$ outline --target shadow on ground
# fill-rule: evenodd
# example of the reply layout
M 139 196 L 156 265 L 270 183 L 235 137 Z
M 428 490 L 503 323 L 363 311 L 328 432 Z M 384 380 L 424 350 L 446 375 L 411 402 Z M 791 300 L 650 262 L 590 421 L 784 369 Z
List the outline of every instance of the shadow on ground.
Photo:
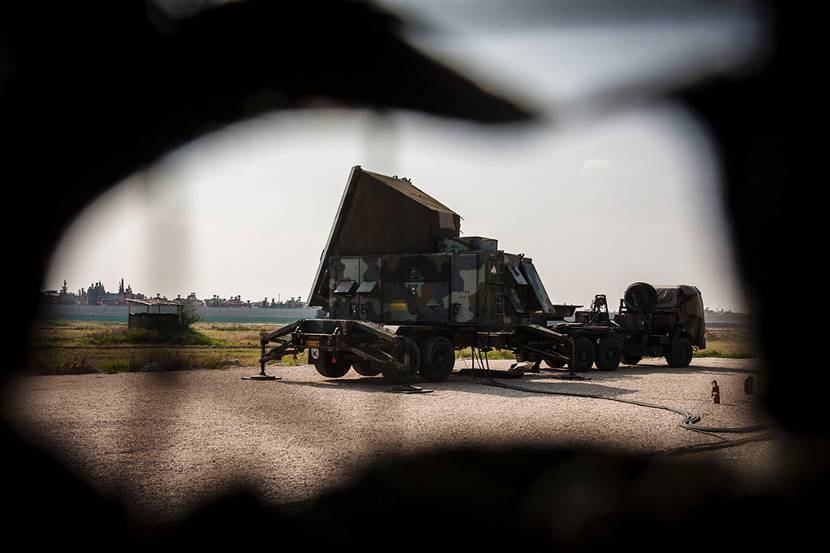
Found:
M 468 377 L 454 373 L 447 381 L 437 383 L 417 381 L 412 384 L 424 389 L 438 392 L 445 390 L 461 391 L 493 396 L 526 397 L 538 397 L 538 394 L 500 387 L 489 383 L 487 379 L 482 377 Z M 495 382 L 510 382 L 529 387 L 535 386 L 546 391 L 558 391 L 579 394 L 593 394 L 615 396 L 636 393 L 638 390 L 610 386 L 591 381 L 563 381 L 552 377 L 552 375 L 534 374 L 533 380 L 549 377 L 550 382 L 539 383 L 523 379 L 497 380 Z M 275 381 L 276 385 L 300 386 L 324 389 L 346 389 L 369 393 L 393 393 L 394 385 L 380 377 L 363 377 L 359 378 L 329 379 L 322 381 L 311 381 L 283 380 Z

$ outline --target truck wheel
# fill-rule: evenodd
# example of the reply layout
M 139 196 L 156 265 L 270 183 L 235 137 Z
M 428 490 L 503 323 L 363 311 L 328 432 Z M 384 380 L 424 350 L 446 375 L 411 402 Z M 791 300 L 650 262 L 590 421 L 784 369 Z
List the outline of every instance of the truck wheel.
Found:
M 439 382 L 444 381 L 451 375 L 455 361 L 455 352 L 452 344 L 447 338 L 440 336 L 433 336 L 426 339 L 421 343 L 420 351 L 421 362 L 419 372 L 424 379 L 431 382 Z
M 556 358 L 545 359 L 546 365 L 551 368 L 561 368 L 565 366 L 566 362 L 565 360 Z
M 340 358 L 335 362 L 331 362 L 331 352 L 319 350 L 313 347 L 309 351 L 309 362 L 314 365 L 320 375 L 330 378 L 338 378 L 344 376 L 350 370 L 351 366 Z
M 360 375 L 370 377 L 379 375 L 381 371 L 379 367 L 376 363 L 371 362 L 367 360 L 363 360 L 354 364 L 352 368 Z
M 687 337 L 681 336 L 675 339 L 671 344 L 670 351 L 665 357 L 666 361 L 671 368 L 681 368 L 688 367 L 691 362 L 693 355 L 692 345 L 690 340 Z
M 399 359 L 405 366 L 400 368 L 394 365 L 382 365 L 381 372 L 386 379 L 398 384 L 408 384 L 412 382 L 417 375 L 420 364 L 420 352 L 416 343 L 410 338 L 405 338 L 403 342 L 403 348 Z
M 589 370 L 593 364 L 595 359 L 595 353 L 593 341 L 586 337 L 578 337 L 574 342 L 574 347 L 573 358 L 569 363 L 570 368 L 574 371 L 582 371 Z
M 633 355 L 623 355 L 622 358 L 622 362 L 627 365 L 634 365 L 638 364 L 641 360 L 642 358 L 641 356 Z
M 618 336 L 605 336 L 599 340 L 596 353 L 596 365 L 599 370 L 606 371 L 613 371 L 617 369 L 620 363 L 622 342 Z

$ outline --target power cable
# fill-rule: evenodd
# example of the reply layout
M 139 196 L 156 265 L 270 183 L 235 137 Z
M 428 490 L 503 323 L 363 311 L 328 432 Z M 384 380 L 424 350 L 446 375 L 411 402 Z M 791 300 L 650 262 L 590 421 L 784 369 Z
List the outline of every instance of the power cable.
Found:
M 487 354 L 477 347 L 480 364 L 484 370 L 484 375 L 490 385 L 530 393 L 542 394 L 593 399 L 618 402 L 647 408 L 668 411 L 680 415 L 684 419 L 678 424 L 681 428 L 713 437 L 723 441 L 728 441 L 717 433 L 751 433 L 765 429 L 768 425 L 756 425 L 741 427 L 724 427 L 702 426 L 698 424 L 701 419 L 699 415 L 677 408 L 639 400 L 617 398 L 605 395 L 597 394 L 544 390 L 495 380 L 490 373 L 489 360 Z

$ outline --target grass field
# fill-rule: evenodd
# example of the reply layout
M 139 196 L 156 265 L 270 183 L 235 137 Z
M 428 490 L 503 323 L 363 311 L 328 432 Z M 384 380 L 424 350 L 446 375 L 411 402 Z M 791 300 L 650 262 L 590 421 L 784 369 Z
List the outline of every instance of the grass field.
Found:
M 746 328 L 730 328 L 726 329 L 718 329 L 708 330 L 706 334 L 707 346 L 705 350 L 696 351 L 694 355 L 698 357 L 745 358 L 752 358 L 757 356 L 757 345 L 753 341 L 750 330 Z
M 257 366 L 260 354 L 259 337 L 262 332 L 273 330 L 278 324 L 196 323 L 183 335 L 174 339 L 159 340 L 145 332 L 128 329 L 125 323 L 56 320 L 42 322 L 35 329 L 30 345 L 29 370 L 41 374 L 64 374 L 94 372 L 109 373 L 146 370 L 181 370 L 201 368 L 213 369 L 231 366 Z M 291 366 L 304 361 L 288 356 L 280 362 Z
M 260 355 L 259 338 L 262 332 L 273 330 L 280 325 L 253 323 L 197 323 L 191 326 L 190 331 L 177 339 L 161 342 L 146 333 L 127 329 L 127 323 L 54 320 L 41 322 L 36 328 L 31 341 L 28 370 L 40 374 L 114 373 L 128 371 L 157 370 L 214 369 L 232 366 L 256 366 Z M 748 329 L 718 329 L 707 331 L 707 349 L 695 353 L 695 357 L 719 357 L 742 358 L 755 357 Z M 305 354 L 295 359 L 288 355 L 279 362 L 285 366 L 305 363 Z M 510 351 L 494 351 L 489 354 L 490 359 L 506 359 L 514 357 Z M 469 349 L 457 351 L 457 357 L 469 357 Z

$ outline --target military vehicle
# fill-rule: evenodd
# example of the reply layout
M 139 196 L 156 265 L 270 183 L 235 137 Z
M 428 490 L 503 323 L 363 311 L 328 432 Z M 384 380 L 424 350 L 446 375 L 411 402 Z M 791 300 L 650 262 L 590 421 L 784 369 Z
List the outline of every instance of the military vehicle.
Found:
M 530 258 L 498 250 L 497 239 L 460 236 L 460 216 L 403 178 L 391 177 L 363 170 L 358 165 L 352 169 L 309 294 L 310 305 L 324 308 L 328 318 L 300 320 L 262 336 L 262 372 L 267 361 L 308 351 L 309 360 L 321 375 L 334 378 L 343 376 L 352 368 L 363 376 L 382 375 L 395 382 L 408 383 L 419 374 L 428 381 L 444 381 L 453 370 L 456 350 L 473 346 L 485 352 L 495 348 L 513 351 L 520 362 L 569 362 L 573 354 L 573 341 L 569 336 L 548 327 L 547 322 L 559 317 Z
M 693 348 L 706 349 L 705 332 L 704 308 L 700 291 L 696 287 L 688 285 L 656 286 L 640 282 L 629 286 L 620 302 L 618 313 L 614 316 L 614 321 L 619 327 L 623 342 L 622 361 L 627 364 L 636 364 L 645 356 L 663 356 L 670 367 L 680 368 L 688 366 L 693 358 Z
M 701 293 L 693 286 L 655 287 L 642 282 L 629 286 L 612 321 L 605 295 L 597 295 L 588 311 L 576 312 L 577 305 L 553 305 L 530 257 L 499 251 L 496 238 L 460 236 L 460 216 L 403 178 L 385 176 L 355 167 L 351 172 L 309 294 L 310 304 L 324 308 L 327 317 L 297 321 L 262 337 L 261 373 L 267 361 L 308 351 L 309 360 L 324 377 L 342 377 L 351 369 L 364 376 L 382 375 L 396 382 L 408 383 L 418 374 L 428 381 L 443 381 L 452 373 L 456 350 L 471 347 L 486 352 L 492 349 L 512 350 L 518 362 L 535 371 L 543 360 L 551 367 L 569 366 L 573 371 L 586 370 L 595 364 L 599 370 L 615 370 L 621 361 L 633 365 L 646 355 L 663 355 L 672 368 L 689 365 L 693 347 L 705 348 Z
M 574 353 L 573 362 L 567 362 L 573 370 L 587 370 L 595 363 L 599 370 L 614 370 L 622 362 L 630 365 L 637 364 L 645 356 L 663 356 L 670 367 L 679 368 L 689 366 L 693 356 L 693 348 L 706 349 L 704 309 L 700 291 L 695 286 L 677 285 L 656 287 L 644 282 L 630 284 L 620 301 L 618 311 L 611 320 L 605 295 L 597 294 L 589 310 L 574 312 L 574 322 L 565 322 L 564 317 L 548 323 L 553 330 L 570 336 L 574 341 Z M 546 363 L 552 367 L 563 367 L 567 363 L 560 359 L 552 359 Z
M 573 371 L 582 371 L 590 369 L 594 363 L 599 370 L 608 371 L 616 370 L 620 363 L 623 351 L 623 338 L 619 332 L 619 326 L 610 320 L 606 296 L 598 293 L 588 311 L 563 310 L 556 319 L 548 322 L 548 326 L 555 331 L 569 336 L 573 341 L 573 358 L 565 361 L 555 358 L 545 359 L 546 364 L 551 367 L 558 368 L 568 365 Z M 573 322 L 565 322 L 565 315 L 575 315 Z M 581 306 L 567 306 L 573 308 Z

